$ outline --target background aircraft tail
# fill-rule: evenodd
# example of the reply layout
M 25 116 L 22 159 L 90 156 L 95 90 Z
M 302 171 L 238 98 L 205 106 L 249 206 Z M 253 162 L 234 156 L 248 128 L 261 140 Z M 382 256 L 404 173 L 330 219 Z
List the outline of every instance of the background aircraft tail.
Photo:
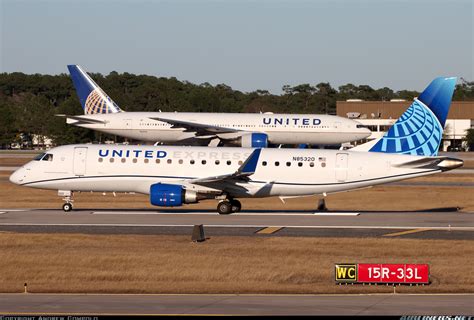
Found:
M 77 65 L 67 65 L 68 69 L 82 107 L 84 110 L 84 114 L 95 114 L 114 113 L 123 112 L 114 101 L 103 91 L 81 67 Z
M 365 151 L 416 155 L 431 156 L 436 156 L 441 142 L 444 127 L 449 110 L 456 82 L 456 77 L 444 78 L 446 77 L 440 77 L 433 80 L 430 84 L 401 116 L 383 137 L 351 149 L 355 151 Z

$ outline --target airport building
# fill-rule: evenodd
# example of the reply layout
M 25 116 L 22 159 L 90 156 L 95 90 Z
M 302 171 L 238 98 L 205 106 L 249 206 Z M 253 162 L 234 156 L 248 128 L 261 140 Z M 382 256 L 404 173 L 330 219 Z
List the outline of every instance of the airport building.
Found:
M 390 101 L 365 101 L 358 99 L 350 99 L 346 101 L 337 101 L 337 115 L 354 119 L 367 126 L 372 131 L 372 135 L 367 139 L 370 140 L 383 136 L 390 126 L 394 124 L 411 103 L 409 100 L 397 99 L 393 99 Z M 468 146 L 464 140 L 467 129 L 474 128 L 474 101 L 453 101 L 447 119 L 440 151 L 451 151 L 466 150 Z

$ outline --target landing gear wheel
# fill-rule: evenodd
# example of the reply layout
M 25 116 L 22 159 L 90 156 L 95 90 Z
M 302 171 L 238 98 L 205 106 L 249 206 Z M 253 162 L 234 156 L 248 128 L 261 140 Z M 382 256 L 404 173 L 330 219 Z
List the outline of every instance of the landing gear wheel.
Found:
M 66 212 L 70 212 L 73 208 L 73 205 L 70 203 L 65 203 L 62 208 L 64 208 L 62 209 Z
M 217 204 L 217 209 L 218 213 L 222 215 L 226 215 L 232 213 L 232 203 L 226 200 L 225 201 L 219 202 L 218 206 Z
M 231 211 L 234 213 L 235 212 L 240 212 L 242 207 L 241 203 L 239 203 L 241 202 L 237 200 L 233 200 L 231 201 L 232 209 Z

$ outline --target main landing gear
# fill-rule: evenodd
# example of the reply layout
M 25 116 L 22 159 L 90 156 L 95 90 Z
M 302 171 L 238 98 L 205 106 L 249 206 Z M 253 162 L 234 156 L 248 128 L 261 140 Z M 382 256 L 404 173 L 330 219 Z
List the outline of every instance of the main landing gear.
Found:
M 69 190 L 58 190 L 58 196 L 62 196 L 65 202 L 62 207 L 65 212 L 69 212 L 72 211 L 73 207 L 73 192 Z
M 225 215 L 233 213 L 238 212 L 241 210 L 241 205 L 240 201 L 233 199 L 227 199 L 218 203 L 217 208 L 218 213 L 222 215 Z

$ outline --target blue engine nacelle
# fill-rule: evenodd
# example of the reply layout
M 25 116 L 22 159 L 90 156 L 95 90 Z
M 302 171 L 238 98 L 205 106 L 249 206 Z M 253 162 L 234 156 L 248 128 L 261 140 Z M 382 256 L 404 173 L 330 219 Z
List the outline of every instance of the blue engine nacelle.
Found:
M 241 146 L 243 147 L 260 148 L 264 148 L 268 147 L 268 135 L 264 133 L 249 133 L 251 134 L 246 134 L 241 137 Z
M 194 203 L 198 201 L 196 192 L 186 190 L 180 185 L 166 184 L 159 183 L 151 185 L 150 190 L 150 201 L 152 205 L 159 206 L 169 207 L 174 206 L 180 206 L 185 203 Z

